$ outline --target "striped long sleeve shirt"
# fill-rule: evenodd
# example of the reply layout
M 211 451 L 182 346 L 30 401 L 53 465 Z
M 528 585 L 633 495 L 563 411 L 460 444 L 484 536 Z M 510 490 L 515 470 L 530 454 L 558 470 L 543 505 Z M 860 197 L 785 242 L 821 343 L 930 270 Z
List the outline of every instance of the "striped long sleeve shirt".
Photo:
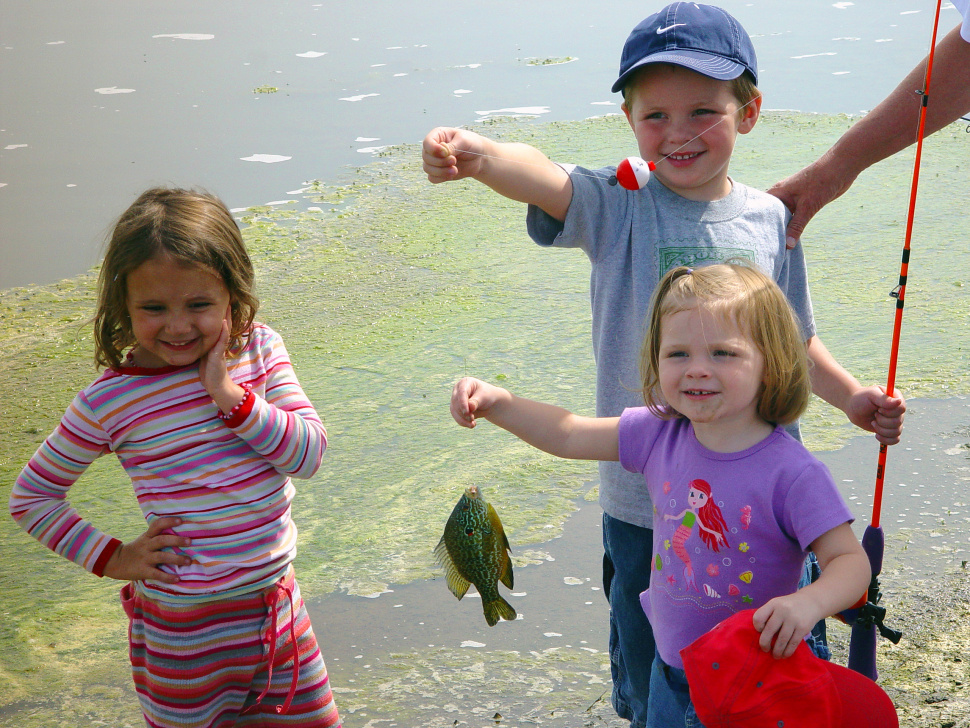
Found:
M 140 584 L 147 596 L 169 602 L 201 602 L 262 589 L 281 577 L 296 555 L 296 528 L 290 516 L 294 490 L 290 477 L 309 478 L 317 471 L 327 444 L 325 427 L 297 381 L 281 337 L 269 328 L 257 323 L 239 356 L 229 360 L 229 374 L 235 383 L 250 386 L 255 396 L 228 421 L 218 418 L 220 412 L 200 382 L 197 365 L 151 369 L 124 366 L 108 370 L 76 396 L 55 431 L 45 440 L 18 477 L 9 501 L 10 513 L 26 531 L 57 553 L 98 575 L 121 543 L 82 518 L 67 500 L 68 490 L 96 458 L 113 451 L 131 479 L 139 506 L 148 522 L 168 515 L 185 519 L 174 531 L 193 540 L 182 552 L 194 560 L 189 566 L 160 566 L 181 578 L 174 586 L 150 580 Z

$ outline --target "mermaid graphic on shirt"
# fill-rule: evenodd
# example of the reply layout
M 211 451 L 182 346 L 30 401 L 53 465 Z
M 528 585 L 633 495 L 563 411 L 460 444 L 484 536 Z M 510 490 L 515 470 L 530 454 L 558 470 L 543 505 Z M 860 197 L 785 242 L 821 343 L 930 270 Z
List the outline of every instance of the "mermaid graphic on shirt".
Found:
M 684 575 L 687 588 L 699 591 L 695 580 L 693 568 L 686 545 L 696 522 L 701 540 L 715 553 L 719 552 L 721 546 L 729 548 L 726 533 L 728 528 L 720 509 L 711 497 L 711 486 L 706 480 L 696 479 L 690 482 L 686 508 L 677 515 L 665 514 L 664 520 L 682 520 L 671 540 L 673 551 L 684 564 Z

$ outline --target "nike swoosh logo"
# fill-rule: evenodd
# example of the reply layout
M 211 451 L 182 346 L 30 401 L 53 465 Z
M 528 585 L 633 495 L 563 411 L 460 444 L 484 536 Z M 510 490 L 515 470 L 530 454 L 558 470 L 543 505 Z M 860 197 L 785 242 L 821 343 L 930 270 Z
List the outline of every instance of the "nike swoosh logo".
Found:
M 676 24 L 673 24 L 669 26 L 657 29 L 656 32 L 658 35 L 666 32 L 676 27 L 685 26 L 687 23 L 680 23 Z

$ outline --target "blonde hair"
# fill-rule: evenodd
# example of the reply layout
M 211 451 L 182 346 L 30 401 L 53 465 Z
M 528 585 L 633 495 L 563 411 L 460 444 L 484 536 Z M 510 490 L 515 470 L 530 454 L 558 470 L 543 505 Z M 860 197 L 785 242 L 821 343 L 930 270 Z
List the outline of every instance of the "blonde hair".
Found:
M 757 408 L 758 415 L 769 423 L 788 424 L 797 420 L 807 407 L 811 391 L 806 343 L 794 314 L 785 296 L 775 282 L 753 267 L 738 263 L 726 263 L 691 269 L 683 266 L 672 269 L 663 278 L 654 293 L 647 332 L 641 354 L 640 364 L 644 402 L 660 417 L 671 418 L 683 416 L 664 401 L 659 384 L 659 357 L 662 322 L 665 316 L 698 307 L 731 321 L 757 346 L 764 359 L 763 382 Z
M 757 87 L 753 77 L 748 71 L 744 71 L 741 75 L 730 81 L 732 88 L 732 93 L 741 105 L 738 111 L 740 119 L 743 121 L 747 105 L 762 95 L 760 91 Z
M 228 351 L 233 354 L 241 347 L 243 337 L 251 328 L 259 304 L 254 292 L 254 271 L 238 226 L 225 204 L 218 198 L 206 192 L 173 188 L 154 188 L 142 193 L 117 221 L 107 246 L 98 281 L 98 304 L 94 319 L 95 361 L 98 366 L 116 368 L 121 365 L 123 351 L 135 342 L 127 307 L 127 276 L 146 261 L 166 256 L 183 265 L 203 267 L 221 279 L 229 292 L 231 317 Z

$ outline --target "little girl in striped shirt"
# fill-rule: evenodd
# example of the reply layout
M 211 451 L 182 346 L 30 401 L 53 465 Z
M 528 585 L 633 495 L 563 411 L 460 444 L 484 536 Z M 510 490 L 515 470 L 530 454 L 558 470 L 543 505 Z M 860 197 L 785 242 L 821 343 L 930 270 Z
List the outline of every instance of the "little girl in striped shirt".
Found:
M 318 469 L 327 443 L 325 427 L 300 386 L 278 333 L 255 321 L 254 272 L 236 222 L 222 201 L 208 194 L 180 189 L 152 189 L 142 194 L 116 223 L 100 272 L 95 330 L 95 360 L 104 373 L 75 397 L 61 421 L 24 468 L 10 496 L 10 513 L 37 540 L 96 575 L 127 581 L 120 594 L 128 618 L 132 675 L 148 726 L 163 728 L 258 725 L 332 727 L 340 724 L 323 661 L 293 571 L 297 532 L 291 517 L 294 478 L 310 478 Z M 129 544 L 112 537 L 82 518 L 66 499 L 69 488 L 98 456 L 114 451 L 130 478 L 149 528 Z

